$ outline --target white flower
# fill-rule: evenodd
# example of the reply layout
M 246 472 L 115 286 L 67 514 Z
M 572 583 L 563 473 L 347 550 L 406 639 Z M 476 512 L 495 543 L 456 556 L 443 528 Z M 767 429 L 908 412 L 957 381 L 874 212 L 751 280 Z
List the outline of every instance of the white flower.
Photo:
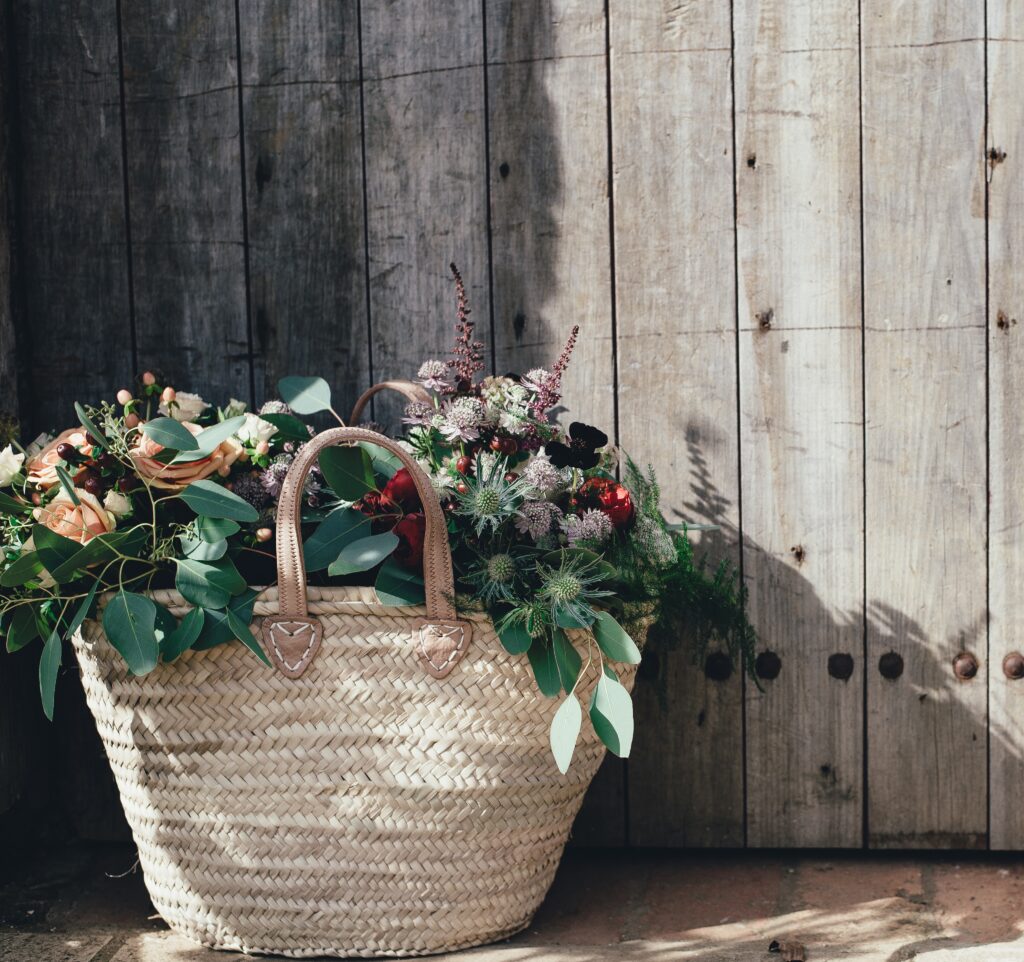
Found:
M 243 414 L 247 411 L 248 406 L 246 402 L 231 397 L 228 404 L 223 411 L 223 417 L 225 420 L 230 418 L 239 416 Z
M 479 437 L 479 428 L 483 422 L 484 414 L 483 406 L 478 399 L 471 397 L 460 397 L 445 403 L 442 407 L 440 414 L 442 418 L 439 429 L 448 441 L 465 441 L 474 440 Z
M 0 488 L 11 484 L 13 480 L 19 473 L 25 460 L 25 455 L 21 453 L 15 453 L 11 445 L 7 445 L 0 453 Z
M 197 394 L 185 392 L 176 392 L 173 407 L 165 403 L 161 403 L 158 410 L 161 415 L 173 417 L 175 420 L 192 422 L 201 416 L 204 411 L 211 406 Z
M 259 410 L 259 414 L 293 414 L 292 410 L 284 401 L 278 400 L 268 400 L 263 404 Z
M 542 368 L 532 369 L 522 376 L 520 384 L 529 391 L 535 394 L 539 394 L 551 376 L 547 370 Z
M 103 507 L 116 517 L 121 518 L 125 517 L 132 513 L 133 507 L 132 502 L 123 494 L 116 490 L 112 489 L 104 496 Z
M 555 467 L 542 449 L 535 457 L 531 459 L 522 472 L 522 476 L 535 491 L 542 496 L 549 496 L 564 487 L 568 482 L 568 472 Z
M 429 390 L 442 392 L 450 387 L 450 370 L 447 364 L 441 360 L 432 359 L 424 362 L 420 367 L 417 373 L 417 378 L 422 385 Z
M 250 413 L 245 413 L 245 421 L 236 434 L 237 438 L 244 444 L 251 447 L 263 441 L 267 441 L 278 432 L 278 428 L 270 422 L 264 420 L 257 415 Z

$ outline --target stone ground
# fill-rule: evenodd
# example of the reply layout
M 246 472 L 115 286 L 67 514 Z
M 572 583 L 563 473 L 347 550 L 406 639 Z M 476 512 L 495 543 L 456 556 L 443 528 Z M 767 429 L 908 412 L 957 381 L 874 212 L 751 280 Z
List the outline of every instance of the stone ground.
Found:
M 772 941 L 803 944 L 807 961 L 846 960 L 861 962 L 1024 962 L 1024 856 L 867 854 L 593 852 L 570 849 L 549 897 L 530 929 L 508 942 L 458 955 L 465 962 L 604 962 L 608 960 L 730 962 L 781 962 L 785 954 L 768 951 Z M 78 845 L 36 858 L 26 866 L 3 868 L 10 881 L 0 889 L 0 958 L 5 962 L 221 962 L 230 956 L 201 949 L 168 932 L 153 914 L 130 847 Z

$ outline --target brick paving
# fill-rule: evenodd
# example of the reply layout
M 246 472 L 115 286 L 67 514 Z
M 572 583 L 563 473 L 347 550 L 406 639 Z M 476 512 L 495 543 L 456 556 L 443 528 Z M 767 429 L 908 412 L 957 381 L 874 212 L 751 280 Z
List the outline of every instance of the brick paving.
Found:
M 642 962 L 778 962 L 783 956 L 768 950 L 773 941 L 803 944 L 807 960 L 855 960 L 861 962 L 1024 962 L 1024 856 L 861 853 L 716 853 L 626 852 L 570 850 L 549 897 L 530 929 L 508 942 L 458 955 L 467 962 L 602 962 L 621 959 Z M 125 846 L 73 846 L 39 858 L 7 875 L 12 879 L 0 891 L 0 958 L 7 962 L 221 962 L 230 956 L 201 949 L 168 932 L 150 907 L 131 849 Z

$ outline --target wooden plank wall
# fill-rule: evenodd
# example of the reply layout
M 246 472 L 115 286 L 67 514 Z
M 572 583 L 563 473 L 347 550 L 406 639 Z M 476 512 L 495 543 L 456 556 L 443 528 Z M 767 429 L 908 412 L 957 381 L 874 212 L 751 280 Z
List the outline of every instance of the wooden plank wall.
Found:
M 1024 19 L 1014 0 L 929 0 L 895 6 L 882 0 L 733 0 L 727 3 L 629 3 L 624 0 L 454 0 L 441 11 L 423 0 L 195 0 L 169 5 L 143 0 L 5 0 L 8 26 L 0 40 L 6 126 L 0 124 L 0 206 L 11 210 L 0 231 L 0 410 L 19 408 L 27 431 L 64 426 L 73 399 L 96 400 L 149 366 L 209 397 L 264 398 L 284 373 L 323 374 L 343 407 L 371 381 L 405 375 L 449 346 L 454 318 L 448 262 L 459 263 L 496 371 L 551 363 L 575 322 L 584 332 L 566 383 L 566 404 L 660 471 L 668 514 L 721 526 L 702 538 L 701 551 L 740 566 L 765 656 L 761 684 L 662 652 L 647 660 L 635 698 L 640 727 L 632 759 L 605 764 L 576 826 L 578 844 L 657 846 L 1022 847 L 1024 823 L 1016 792 L 1024 773 L 1024 684 L 1003 674 L 1003 657 L 1023 648 L 1020 378 L 1022 214 Z M 79 831 L 96 837 L 120 831 L 116 803 L 70 672 L 62 684 L 63 775 Z M 14 724 L 5 700 L 0 766 L 16 772 Z M 973 655 L 978 669 L 968 681 L 953 674 L 957 655 Z M 400 408 L 382 398 L 373 416 L 393 423 Z

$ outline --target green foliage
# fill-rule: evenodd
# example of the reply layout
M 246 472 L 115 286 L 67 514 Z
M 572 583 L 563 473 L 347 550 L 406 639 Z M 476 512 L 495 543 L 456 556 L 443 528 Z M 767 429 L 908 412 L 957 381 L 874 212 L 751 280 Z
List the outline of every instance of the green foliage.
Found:
M 310 415 L 325 411 L 330 411 L 332 400 L 330 387 L 324 379 L 317 377 L 304 377 L 291 376 L 280 379 L 277 385 L 282 399 L 299 415 Z
M 354 502 L 376 486 L 371 456 L 362 448 L 357 446 L 341 446 L 328 448 L 321 452 L 319 460 L 320 468 L 328 485 L 340 499 Z
M 144 675 L 156 666 L 159 654 L 159 644 L 156 634 L 156 606 L 150 598 L 136 593 L 126 591 L 122 588 L 107 604 L 103 613 L 103 627 L 108 640 L 122 656 L 133 674 Z
M 148 422 L 142 426 L 143 433 L 157 444 L 169 449 L 182 452 L 195 451 L 199 446 L 196 438 L 181 422 L 169 417 L 162 417 Z
M 552 720 L 550 731 L 550 745 L 559 771 L 563 774 L 567 772 L 571 762 L 581 729 L 582 721 L 582 709 L 575 695 L 570 693 L 558 708 Z
M 390 606 L 422 605 L 425 601 L 425 588 L 423 576 L 404 567 L 392 558 L 388 558 L 381 566 L 376 577 L 375 590 L 379 603 Z
M 307 571 L 314 572 L 326 569 L 337 559 L 343 548 L 367 535 L 370 529 L 369 519 L 363 514 L 344 506 L 335 509 L 328 514 L 309 538 L 305 540 L 303 547 Z
M 219 484 L 213 481 L 204 479 L 192 483 L 181 492 L 179 496 L 197 515 L 203 515 L 211 518 L 233 520 L 239 522 L 252 522 L 258 520 L 258 513 L 253 506 Z
M 351 542 L 342 548 L 337 558 L 329 567 L 329 573 L 333 575 L 343 575 L 370 570 L 380 564 L 392 554 L 399 544 L 399 538 L 392 532 L 385 532 L 380 534 L 370 535 Z

